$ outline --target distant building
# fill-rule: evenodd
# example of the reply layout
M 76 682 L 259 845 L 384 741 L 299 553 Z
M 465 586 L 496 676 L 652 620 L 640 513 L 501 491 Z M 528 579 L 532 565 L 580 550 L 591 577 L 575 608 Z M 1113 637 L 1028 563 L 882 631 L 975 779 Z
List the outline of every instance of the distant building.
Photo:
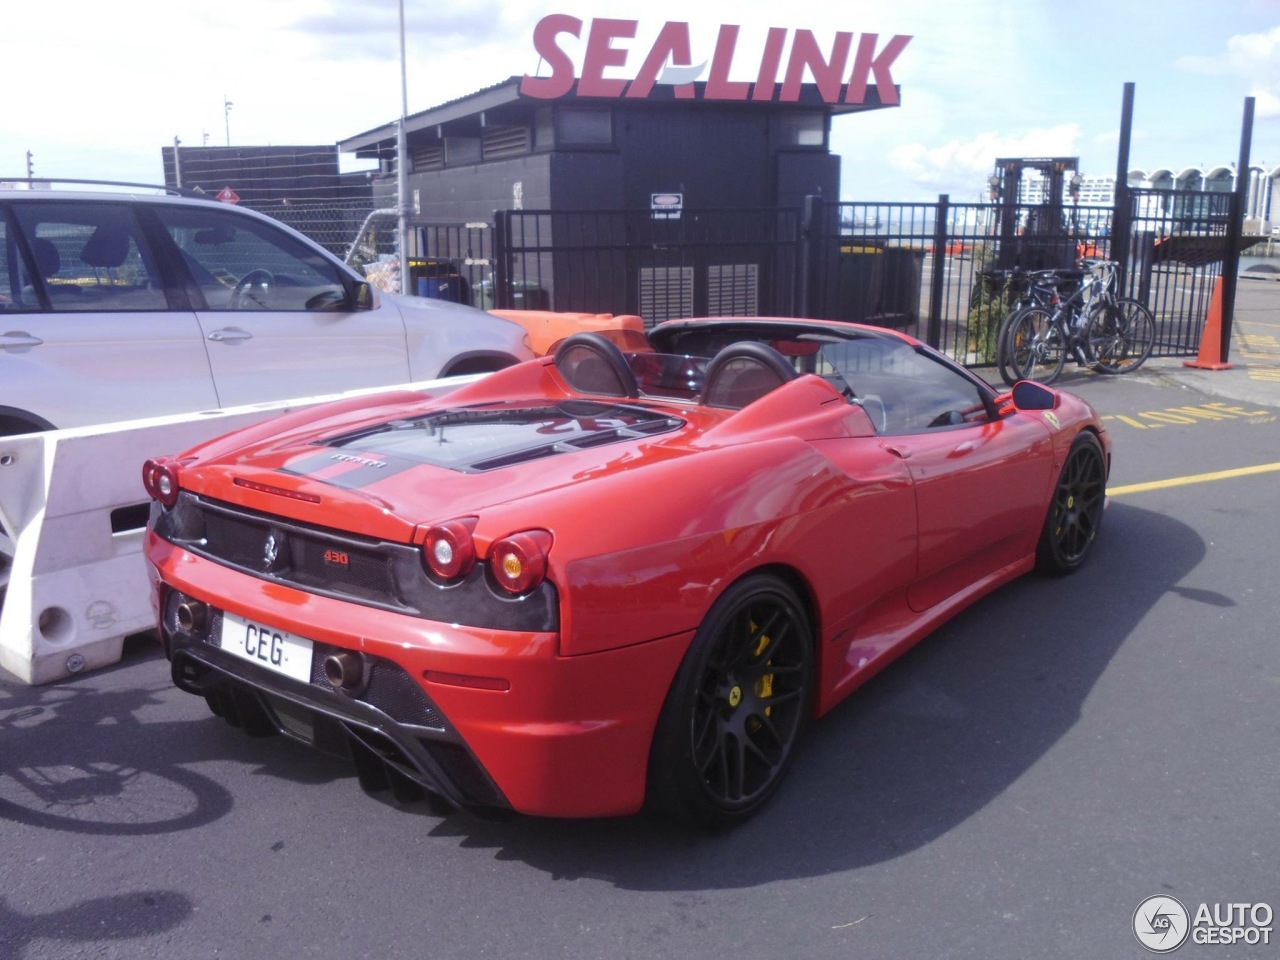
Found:
M 245 205 L 260 208 L 276 204 L 304 204 L 370 201 L 373 194 L 372 176 L 366 172 L 342 174 L 339 169 L 339 153 L 336 145 L 310 145 L 224 147 L 208 146 L 166 146 L 162 148 L 162 159 L 166 186 L 179 186 L 215 194 L 229 187 Z
M 1203 206 L 1225 214 L 1225 200 L 1218 201 L 1215 196 L 1230 195 L 1237 184 L 1233 165 L 1220 165 L 1206 170 L 1187 168 L 1177 171 L 1170 168 L 1156 168 L 1150 171 L 1135 169 L 1128 173 L 1128 186 L 1142 190 L 1198 192 L 1207 195 Z M 1257 165 L 1249 167 L 1249 184 L 1245 215 L 1245 232 L 1268 233 L 1280 227 L 1280 202 L 1277 198 L 1277 183 L 1280 179 L 1280 166 L 1269 170 Z M 1080 184 L 1077 202 L 1082 206 L 1114 206 L 1115 177 L 1084 176 Z M 1044 203 L 1047 180 L 1027 175 L 1020 185 L 1019 202 L 1025 204 Z M 1170 212 L 1172 202 L 1146 196 L 1138 215 L 1160 216 Z M 1057 198 L 1070 204 L 1072 197 Z

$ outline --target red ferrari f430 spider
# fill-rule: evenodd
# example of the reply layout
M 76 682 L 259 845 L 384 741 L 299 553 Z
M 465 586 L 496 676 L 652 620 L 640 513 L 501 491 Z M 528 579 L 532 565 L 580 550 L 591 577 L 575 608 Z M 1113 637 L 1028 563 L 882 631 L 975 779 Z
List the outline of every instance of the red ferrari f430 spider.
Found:
M 161 637 L 177 686 L 205 697 L 215 713 L 255 734 L 280 733 L 352 758 L 364 786 L 408 798 L 429 791 L 467 810 L 568 817 L 622 815 L 650 806 L 710 828 L 732 825 L 756 811 L 779 788 L 808 719 L 821 716 L 938 625 L 998 586 L 1029 571 L 1068 573 L 1085 561 L 1103 516 L 1111 443 L 1095 412 L 1081 399 L 1026 381 L 1004 394 L 928 347 L 896 332 L 844 323 L 786 319 L 669 320 L 624 350 L 603 333 L 575 333 L 553 353 L 450 389 L 384 394 L 293 412 L 144 465 L 143 481 L 153 501 L 145 551 Z

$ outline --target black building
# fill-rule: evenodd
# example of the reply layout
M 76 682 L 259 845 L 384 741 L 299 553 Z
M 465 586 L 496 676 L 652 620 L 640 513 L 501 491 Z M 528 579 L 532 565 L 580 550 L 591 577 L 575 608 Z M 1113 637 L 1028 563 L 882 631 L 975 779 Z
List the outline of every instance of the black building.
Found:
M 706 82 L 654 86 L 643 96 L 579 96 L 577 83 L 553 100 L 521 93 L 522 77 L 512 79 L 405 119 L 411 266 L 432 276 L 459 274 L 475 305 L 641 314 L 648 323 L 675 316 L 796 311 L 800 210 L 807 195 L 839 199 L 840 158 L 828 151 L 832 116 L 881 107 L 877 89 L 870 87 L 861 103 L 828 102 L 816 84 L 801 84 L 790 99 L 708 99 Z M 382 176 L 374 185 L 375 207 L 396 208 L 396 122 L 339 141 L 340 150 L 378 161 Z
M 804 84 L 797 102 L 703 100 L 706 83 L 696 83 L 693 98 L 677 98 L 675 87 L 658 85 L 644 99 L 579 97 L 575 91 L 553 101 L 522 95 L 518 76 L 486 89 L 406 118 L 410 195 L 416 216 L 429 220 L 487 219 L 498 209 L 577 210 L 648 210 L 655 196 L 678 196 L 684 209 L 798 206 L 807 193 L 838 199 L 841 159 L 828 151 L 832 116 L 881 107 L 873 86 L 865 104 L 825 103 L 816 85 Z M 379 160 L 384 173 L 394 172 L 397 124 L 391 123 L 338 142 L 339 150 Z M 394 205 L 395 179 L 386 177 L 374 190 L 380 205 Z

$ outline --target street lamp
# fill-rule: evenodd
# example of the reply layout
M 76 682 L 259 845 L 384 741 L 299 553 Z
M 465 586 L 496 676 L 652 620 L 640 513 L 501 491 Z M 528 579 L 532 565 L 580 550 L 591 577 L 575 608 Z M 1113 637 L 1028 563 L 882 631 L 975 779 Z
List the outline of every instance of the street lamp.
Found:
M 398 227 L 397 239 L 400 264 L 400 294 L 409 293 L 407 229 L 407 133 L 406 129 L 407 109 L 407 89 L 404 0 L 399 0 L 399 30 L 401 85 L 401 112 L 397 128 L 397 140 L 396 147 Z
M 226 134 L 226 145 L 230 147 L 229 124 L 229 114 L 233 106 L 232 102 L 226 99 L 225 93 L 224 96 L 224 122 Z

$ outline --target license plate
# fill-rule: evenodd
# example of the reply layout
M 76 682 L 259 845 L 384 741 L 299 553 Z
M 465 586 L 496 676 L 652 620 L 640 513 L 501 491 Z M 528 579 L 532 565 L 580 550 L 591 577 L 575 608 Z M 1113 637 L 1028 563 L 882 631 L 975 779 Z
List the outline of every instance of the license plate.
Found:
M 221 630 L 221 650 L 273 671 L 304 682 L 310 682 L 313 645 L 310 640 L 224 612 Z

